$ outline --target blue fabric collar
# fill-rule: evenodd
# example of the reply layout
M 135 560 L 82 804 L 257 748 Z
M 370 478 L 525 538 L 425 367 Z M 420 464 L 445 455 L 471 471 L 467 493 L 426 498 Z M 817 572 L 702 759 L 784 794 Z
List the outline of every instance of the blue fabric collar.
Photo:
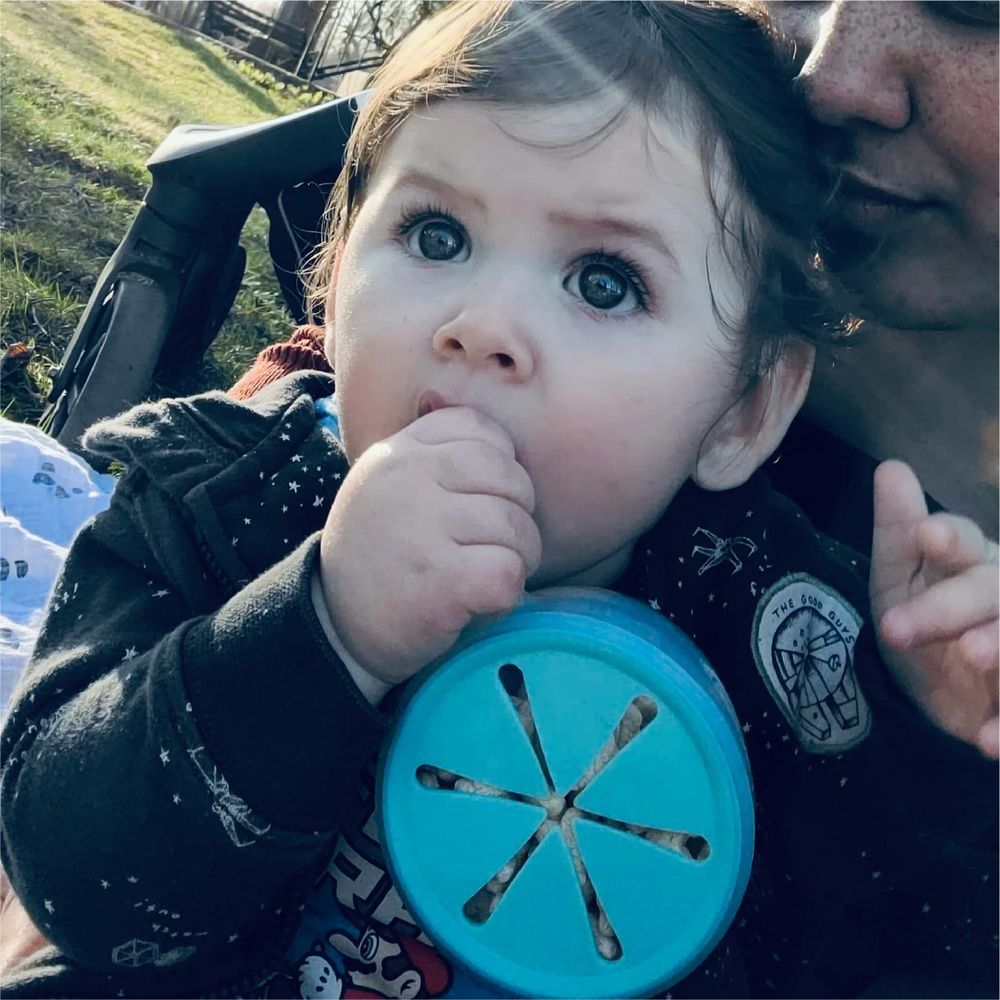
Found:
M 339 442 L 341 438 L 336 398 L 335 394 L 315 400 L 315 410 L 317 421 L 320 425 L 334 434 Z

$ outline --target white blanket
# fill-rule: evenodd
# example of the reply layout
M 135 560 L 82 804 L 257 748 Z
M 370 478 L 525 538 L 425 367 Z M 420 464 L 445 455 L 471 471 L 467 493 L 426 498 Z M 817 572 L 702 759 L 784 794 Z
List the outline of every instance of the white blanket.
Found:
M 72 540 L 84 523 L 108 506 L 116 480 L 113 476 L 98 474 L 84 461 L 35 428 L 0 418 L 0 718 L 5 712 L 9 696 L 32 652 L 48 598 Z

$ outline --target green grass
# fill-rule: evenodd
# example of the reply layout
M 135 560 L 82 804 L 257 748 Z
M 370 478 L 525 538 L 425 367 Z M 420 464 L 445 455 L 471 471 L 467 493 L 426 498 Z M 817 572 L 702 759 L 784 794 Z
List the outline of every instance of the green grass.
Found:
M 228 59 L 225 50 L 120 7 L 94 0 L 2 1 L 0 5 L 0 348 L 23 341 L 35 349 L 32 361 L 3 384 L 2 411 L 10 419 L 36 421 L 53 371 L 72 333 L 99 274 L 134 217 L 150 178 L 143 163 L 171 129 L 180 123 L 245 124 L 289 113 L 330 97 L 319 89 L 290 87 L 246 63 Z M 261 347 L 287 334 L 292 321 L 282 304 L 266 250 L 266 220 L 260 210 L 251 217 L 242 237 L 248 256 L 246 279 L 235 305 L 207 359 L 176 391 L 227 386 L 237 379 Z

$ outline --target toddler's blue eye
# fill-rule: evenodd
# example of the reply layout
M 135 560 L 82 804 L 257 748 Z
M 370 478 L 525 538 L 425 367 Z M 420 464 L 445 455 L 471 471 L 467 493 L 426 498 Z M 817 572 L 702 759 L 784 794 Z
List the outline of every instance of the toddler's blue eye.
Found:
M 563 284 L 564 288 L 572 295 L 598 311 L 621 315 L 647 309 L 649 299 L 644 279 L 639 267 L 618 254 L 610 254 L 603 252 L 588 254 L 576 262 Z
M 627 282 L 622 276 L 606 265 L 596 264 L 589 264 L 580 272 L 579 283 L 580 296 L 590 305 L 600 310 L 610 310 L 617 306 L 624 300 L 628 290 Z
M 410 251 L 426 259 L 434 261 L 450 261 L 467 257 L 467 242 L 462 228 L 442 217 L 416 224 L 407 235 L 407 246 Z

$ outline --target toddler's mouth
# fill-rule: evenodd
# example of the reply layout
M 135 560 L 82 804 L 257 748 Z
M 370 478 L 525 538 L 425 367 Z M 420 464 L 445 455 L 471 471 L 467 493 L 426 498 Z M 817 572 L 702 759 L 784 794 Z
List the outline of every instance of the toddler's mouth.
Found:
M 439 392 L 432 390 L 428 390 L 421 395 L 418 404 L 418 419 L 436 410 L 445 408 L 451 405 Z

